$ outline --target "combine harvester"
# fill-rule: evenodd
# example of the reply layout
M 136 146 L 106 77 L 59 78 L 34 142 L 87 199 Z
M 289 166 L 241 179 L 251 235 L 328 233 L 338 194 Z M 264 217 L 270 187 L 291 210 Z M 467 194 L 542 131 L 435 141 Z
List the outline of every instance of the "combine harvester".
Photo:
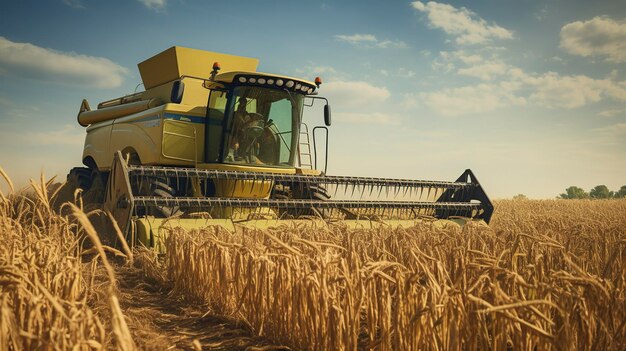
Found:
M 317 77 L 313 82 L 285 76 L 256 72 L 257 59 L 229 55 L 173 46 L 138 65 L 145 91 L 100 103 L 96 110 L 91 110 L 87 101 L 83 100 L 77 121 L 88 130 L 82 159 L 85 167 L 73 168 L 68 176 L 68 183 L 100 195 L 94 200 L 111 212 L 131 243 L 140 243 L 162 250 L 160 225 L 167 225 L 195 228 L 218 224 L 233 231 L 239 226 L 267 228 L 290 222 L 307 225 L 325 225 L 336 220 L 349 227 L 410 226 L 421 220 L 452 221 L 462 225 L 469 220 L 489 222 L 494 207 L 471 171 L 467 169 L 455 182 L 375 178 L 327 175 L 317 168 L 316 136 L 325 132 L 326 151 L 328 146 L 328 128 L 331 124 L 330 108 L 326 99 L 316 95 L 322 81 Z M 324 102 L 324 126 L 317 126 L 310 131 L 302 119 L 304 109 L 317 101 Z

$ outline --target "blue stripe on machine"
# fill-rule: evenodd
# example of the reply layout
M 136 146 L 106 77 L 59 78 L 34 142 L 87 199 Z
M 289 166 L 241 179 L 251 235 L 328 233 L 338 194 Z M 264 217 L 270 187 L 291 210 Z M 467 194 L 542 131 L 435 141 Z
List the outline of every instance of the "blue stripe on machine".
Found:
M 164 115 L 164 119 L 169 119 L 186 122 L 204 124 L 205 122 L 205 117 L 194 116 L 186 115 L 173 114 L 169 113 L 165 113 Z

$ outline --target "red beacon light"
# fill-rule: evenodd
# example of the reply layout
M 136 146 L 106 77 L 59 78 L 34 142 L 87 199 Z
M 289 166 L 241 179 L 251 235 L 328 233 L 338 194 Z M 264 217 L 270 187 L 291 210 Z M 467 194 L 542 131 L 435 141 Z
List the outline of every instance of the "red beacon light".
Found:
M 214 80 L 216 75 L 221 68 L 219 62 L 217 62 L 217 61 L 213 63 L 211 75 L 211 80 Z
M 322 83 L 322 79 L 320 77 L 316 77 L 314 82 L 315 82 L 316 85 L 319 89 L 319 87 Z

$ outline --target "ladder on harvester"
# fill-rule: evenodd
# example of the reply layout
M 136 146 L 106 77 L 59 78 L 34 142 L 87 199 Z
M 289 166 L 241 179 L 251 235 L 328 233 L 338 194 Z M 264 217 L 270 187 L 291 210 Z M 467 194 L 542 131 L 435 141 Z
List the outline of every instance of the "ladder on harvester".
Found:
M 313 169 L 313 165 L 312 158 L 309 135 L 309 131 L 307 123 L 301 123 L 299 144 L 298 147 L 298 155 L 300 167 L 303 168 Z

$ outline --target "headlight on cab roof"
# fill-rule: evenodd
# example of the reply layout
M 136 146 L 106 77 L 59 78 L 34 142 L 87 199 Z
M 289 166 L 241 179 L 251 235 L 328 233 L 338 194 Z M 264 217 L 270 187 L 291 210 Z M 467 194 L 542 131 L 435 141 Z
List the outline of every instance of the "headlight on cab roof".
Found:
M 312 94 L 316 89 L 316 87 L 310 84 L 292 80 L 287 80 L 280 78 L 273 78 L 260 76 L 246 75 L 237 75 L 233 81 L 240 84 L 251 85 L 267 86 L 284 89 L 286 88 L 292 91 L 299 93 L 308 94 Z

